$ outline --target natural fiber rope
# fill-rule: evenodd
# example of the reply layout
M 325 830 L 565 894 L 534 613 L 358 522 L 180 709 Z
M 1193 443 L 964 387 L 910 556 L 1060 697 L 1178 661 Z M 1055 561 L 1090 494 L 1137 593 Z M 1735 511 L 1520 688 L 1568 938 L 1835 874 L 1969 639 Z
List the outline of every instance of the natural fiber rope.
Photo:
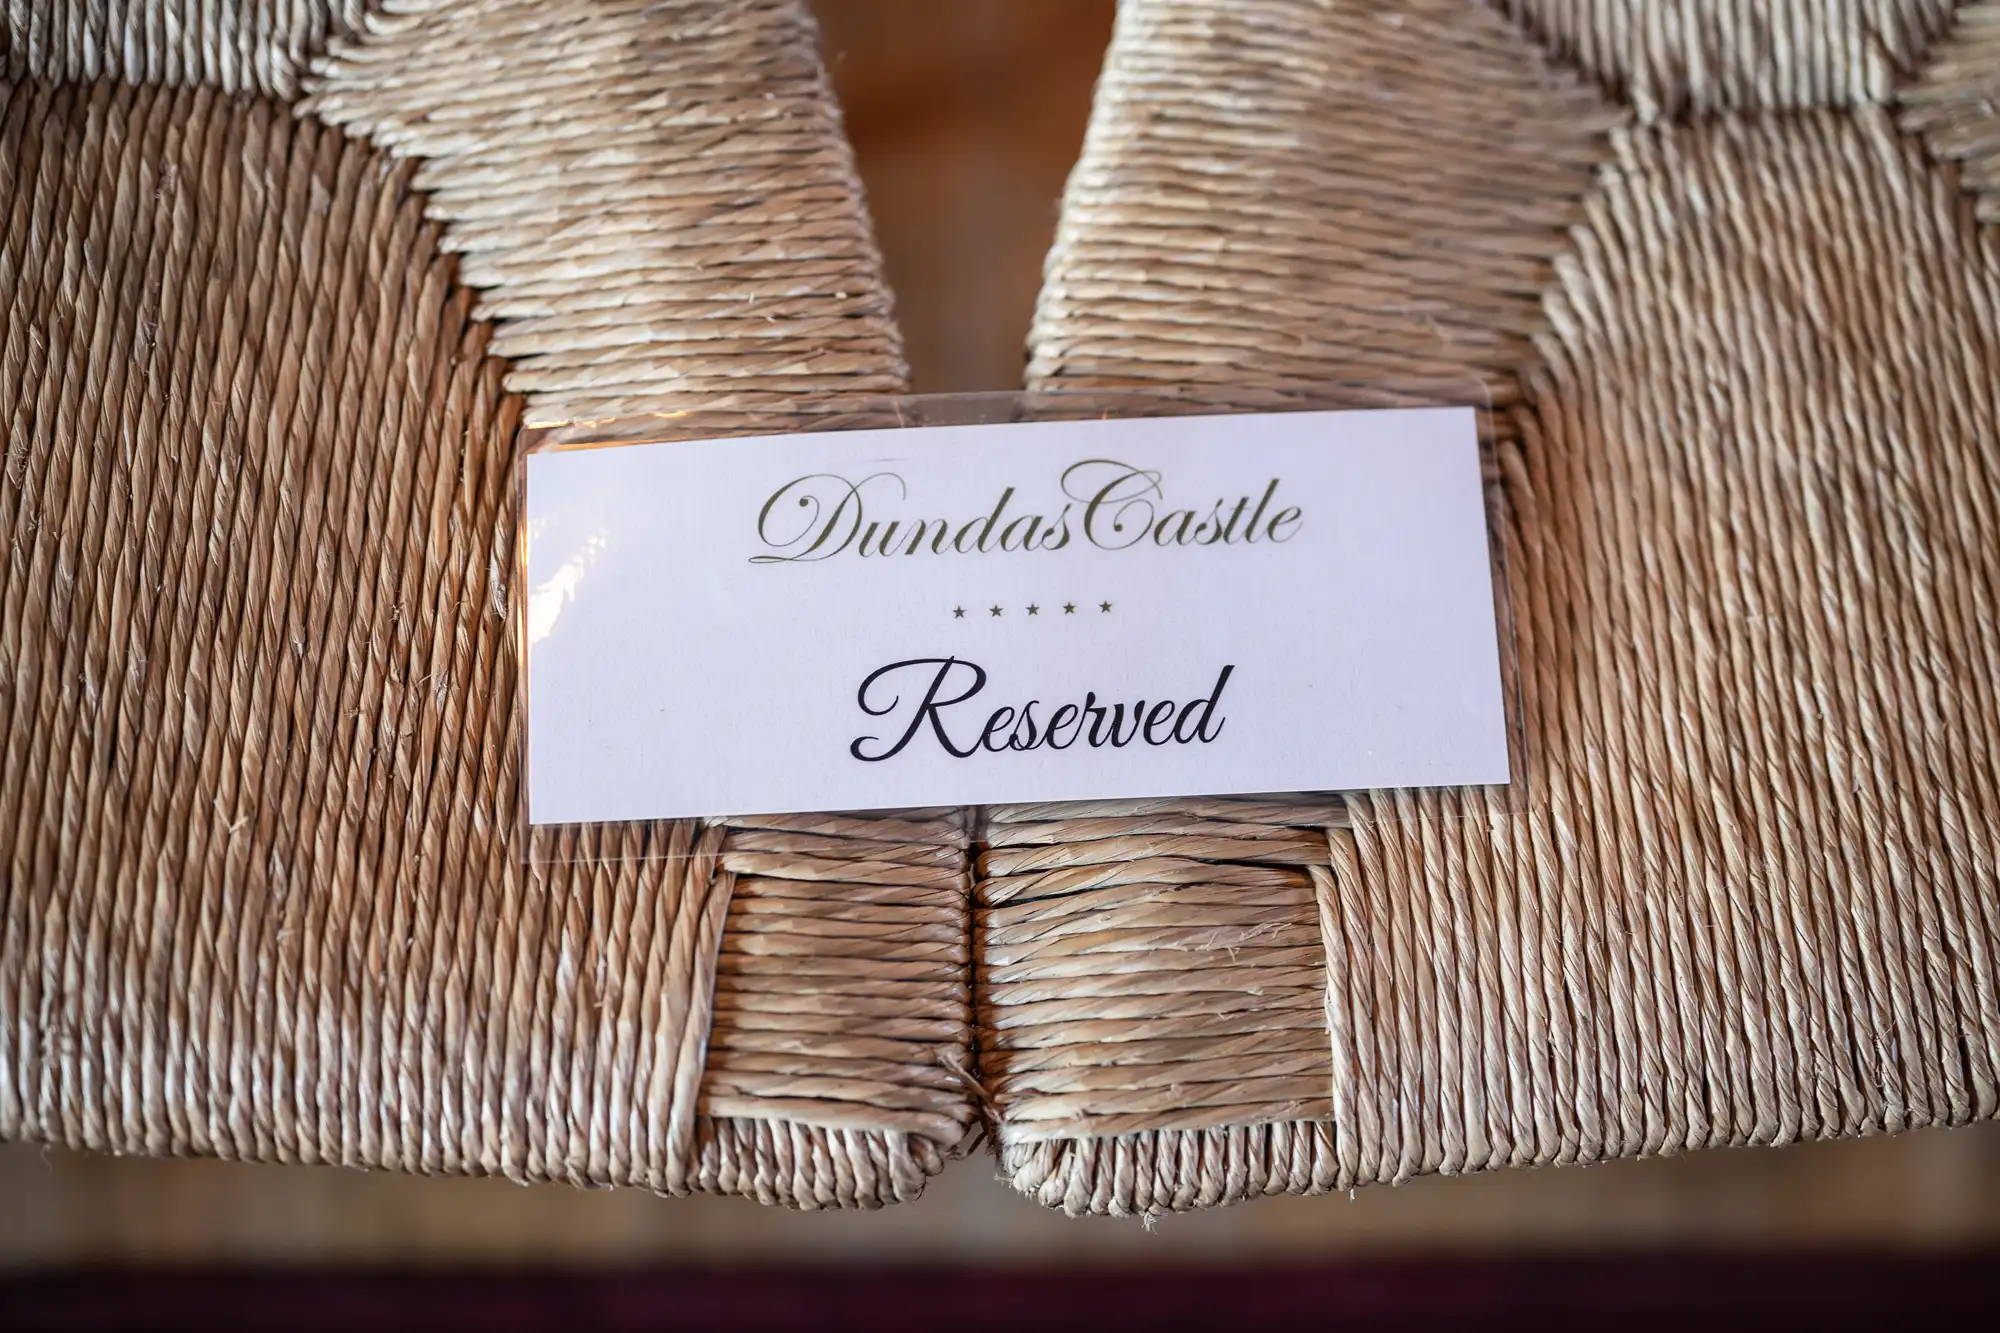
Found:
M 734 877 L 733 913 L 719 968 L 703 1104 L 710 1115 L 797 1120 L 826 1127 L 894 1131 L 949 1149 L 965 1136 L 973 1117 L 968 1091 L 952 1067 L 968 1060 L 968 835 L 963 811 L 940 809 L 880 815 L 787 816 L 733 820 L 720 864 Z
M 800 0 L 400 0 L 320 65 L 304 109 L 426 162 L 419 178 L 463 263 L 464 280 L 485 294 L 477 313 L 499 323 L 494 350 L 510 362 L 509 387 L 527 396 L 529 425 L 627 413 L 750 408 L 782 413 L 799 393 L 901 393 L 907 376 L 853 166 Z
M 211 91 L 24 83 L 6 89 L 0 149 L 0 400 L 12 414 L 0 491 L 0 673 L 0 1134 L 117 1151 L 193 1153 L 735 1192 L 802 1206 L 870 1206 L 915 1195 L 969 1127 L 966 830 L 954 811 L 638 826 L 613 845 L 545 844 L 530 868 L 518 837 L 518 731 L 507 605 L 516 399 L 414 178 L 470 162 L 405 164 L 273 102 Z M 578 299 L 593 290 L 585 253 L 684 302 L 645 310 L 685 333 L 754 320 L 772 339 L 711 360 L 662 343 L 656 372 L 773 422 L 793 407 L 791 332 L 843 286 L 869 311 L 887 304 L 870 250 L 816 248 L 808 228 L 746 208 L 712 224 L 753 283 L 647 258 L 704 234 L 655 165 L 675 148 L 675 121 L 634 111 L 645 139 L 623 180 L 599 175 L 593 197 L 657 204 L 565 222 Z M 819 199 L 836 219 L 859 216 L 801 11 L 788 5 L 717 5 L 654 54 L 707 164 L 745 198 Z M 877 357 L 853 383 L 900 383 L 892 326 L 875 314 Z M 506 300 L 526 279 L 501 245 L 487 301 Z M 579 99 L 573 88 L 529 128 L 544 136 Z M 559 28 L 594 9 L 572 0 L 538 11 Z M 486 161 L 512 172 L 507 143 L 488 140 Z M 800 387 L 843 383 L 805 366 Z M 581 127 L 609 142 L 617 116 Z M 582 180 L 590 163 L 542 161 Z
M 980 867 L 978 948 L 984 965 L 981 993 L 996 1030 L 981 1073 L 1001 1080 L 1008 1093 L 1008 1143 L 1131 1129 L 1204 1128 L 1254 1118 L 1327 1115 L 1324 958 L 1307 865 L 1324 857 L 1327 826 L 1346 821 L 1337 803 L 1246 801 L 1126 802 L 996 809 L 988 822 Z M 1095 1064 L 1108 1043 L 1119 1053 L 1117 1068 Z
M 1920 80 L 1900 92 L 1903 127 L 1921 135 L 1935 156 L 1957 163 L 1963 185 L 1979 194 L 1979 216 L 1984 223 L 2000 223 L 2000 0 L 1983 0 L 1961 6 L 1949 42 L 1936 49 Z
M 113 82 L 175 86 L 211 86 L 231 92 L 259 92 L 283 98 L 296 97 L 302 72 L 333 38 L 357 32 L 368 4 L 363 0 L 97 0 L 6 0 L 4 29 L 0 29 L 0 65 L 9 84 L 35 77 L 65 82 Z
M 1641 121 L 1749 109 L 1780 110 L 1844 107 L 1882 101 L 1921 64 L 1927 47 L 1949 29 L 1960 0 L 1492 0 L 1522 23 L 1561 58 L 1570 61 L 1630 103 Z
M 1999 610 L 2000 256 L 1949 179 L 1877 109 L 1796 68 L 1814 52 L 1722 46 L 1712 88 L 1760 89 L 1770 59 L 1847 110 L 1613 131 L 1516 41 L 1454 0 L 1323 4 L 1127 0 L 1065 211 L 1032 344 L 1040 388 L 1197 381 L 1218 396 L 1314 390 L 1364 376 L 1478 374 L 1503 405 L 1495 527 L 1505 540 L 1526 745 L 1524 782 L 1504 800 L 1460 793 L 1353 796 L 1318 854 L 1288 863 L 1310 881 L 1323 943 L 1330 1109 L 1308 1121 L 1289 1089 L 1203 1122 L 1197 1096 L 1161 1106 L 1151 1089 L 1203 1082 L 1251 1043 L 1288 1040 L 1302 1003 L 1255 1022 L 1263 982 L 1291 993 L 1299 963 L 1196 947 L 1143 999 L 1049 981 L 1026 1008 L 1061 1015 L 1044 1030 L 995 979 L 1022 959 L 999 943 L 1063 921 L 1063 898 L 1014 900 L 988 858 L 975 910 L 982 1069 L 1009 1178 L 1039 1200 L 1074 1211 L 1141 1213 L 1452 1171 L 1889 1130 L 1995 1114 L 2000 1058 L 2000 721 L 1990 690 Z M 1143 878 L 1141 848 L 1101 856 L 1102 812 L 1052 807 L 1033 813 L 1039 855 L 1113 880 Z M 1507 155 L 1578 166 L 1531 208 L 1491 193 L 1535 183 Z M 1147 838 L 1189 840 L 1211 816 L 1150 812 Z M 1166 881 L 1144 927 L 1171 934 L 1179 916 Z M 1219 846 L 1200 856 L 1218 889 L 1243 869 Z M 1065 1085 L 1052 1091 L 1038 1071 L 1046 1049 L 1061 1050 Z M 1189 1010 L 1247 1015 L 1223 1031 Z
M 1356 809 L 1357 876 L 1437 904 L 1480 899 L 1482 881 L 1540 899 L 1531 910 L 1496 914 L 1496 951 L 1521 951 L 1550 1011 L 1569 1010 L 1571 1051 L 1545 1074 L 1552 1125 L 1537 1126 L 1536 1159 L 1591 1158 L 1959 1123 L 1996 1112 L 2000 952 L 2000 719 L 1991 691 L 2000 555 L 1990 538 L 2000 491 L 2000 246 L 1880 110 L 1670 128 L 1621 142 L 1619 161 L 1561 273 L 1545 370 L 1533 378 L 1517 455 L 1503 459 L 1516 595 L 1532 606 L 1521 647 L 1531 786 L 1546 797 L 1507 846 L 1445 808 L 1374 825 Z M 1419 1170 L 1482 1165 L 1472 1130 L 1462 1164 L 1448 1159 L 1458 1107 L 1448 1098 L 1424 1104 Z M 1346 919 L 1343 930 L 1386 943 L 1387 922 Z M 1522 1151 L 1488 1124 L 1489 1161 Z
M 1071 178 L 1031 337 L 1030 385 L 1104 385 L 1163 380 L 1231 401 L 1261 387 L 1467 379 L 1480 370 L 1503 406 L 1516 391 L 1507 372 L 1529 360 L 1546 268 L 1602 157 L 1602 135 L 1620 117 L 1588 88 L 1554 70 L 1507 23 L 1454 0 L 1415 5 L 1392 27 L 1364 5 L 1137 3 L 1122 7 L 1081 160 Z M 1210 96 L 1188 97 L 1191 60 Z M 1226 232 L 1214 227 L 1217 209 L 1236 223 Z

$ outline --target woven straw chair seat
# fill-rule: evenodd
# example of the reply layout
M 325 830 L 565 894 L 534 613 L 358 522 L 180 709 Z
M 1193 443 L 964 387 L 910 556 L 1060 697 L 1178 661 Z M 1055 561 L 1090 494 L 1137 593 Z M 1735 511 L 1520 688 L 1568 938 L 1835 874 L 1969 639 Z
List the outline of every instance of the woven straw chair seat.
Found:
M 1336 385 L 1477 382 L 1493 404 L 1493 494 L 1522 741 L 1514 790 L 1124 802 L 657 824 L 560 845 L 520 834 L 516 671 L 506 624 L 515 428 L 669 409 L 778 429 L 828 400 L 900 391 L 902 357 L 852 171 L 799 0 L 65 1 L 8 6 L 0 112 L 0 405 L 9 415 L 0 491 L 0 1135 L 120 1152 L 187 1153 L 735 1193 L 808 1207 L 906 1200 L 985 1124 L 1008 1180 L 1051 1207 L 1137 1215 L 1449 1172 L 1951 1125 L 2000 1111 L 2000 238 L 2000 3 L 1894 0 L 1125 0 L 1031 337 L 1030 386 L 1073 396 L 1159 385 L 1220 404 L 1318 403 Z
M 1513 678 L 1524 742 L 1514 792 L 1359 793 L 1333 803 L 1153 802 L 1017 812 L 990 823 L 977 884 L 975 959 L 981 1067 L 1006 1175 L 1035 1199 L 1073 1211 L 1146 1213 L 1441 1173 L 1953 1125 L 2000 1108 L 2000 697 L 2000 239 L 1993 230 L 2000 158 L 2000 5 L 1924 0 L 1125 0 L 1030 339 L 1032 386 L 1055 393 L 1169 384 L 1223 402 L 1312 401 L 1330 386 L 1476 378 L 1494 403 L 1494 509 L 1514 625 Z
M 968 822 L 958 810 L 641 828 L 587 860 L 521 841 L 516 670 L 507 618 L 515 427 L 646 408 L 727 413 L 777 426 L 808 396 L 900 391 L 905 370 L 856 182 L 801 5 L 790 0 L 640 5 L 629 0 L 409 0 L 396 4 L 78 0 L 9 6 L 0 112 L 0 403 L 9 416 L 0 508 L 0 1135 L 118 1152 L 179 1153 L 741 1193 L 802 1206 L 872 1205 L 913 1196 L 966 1136 Z

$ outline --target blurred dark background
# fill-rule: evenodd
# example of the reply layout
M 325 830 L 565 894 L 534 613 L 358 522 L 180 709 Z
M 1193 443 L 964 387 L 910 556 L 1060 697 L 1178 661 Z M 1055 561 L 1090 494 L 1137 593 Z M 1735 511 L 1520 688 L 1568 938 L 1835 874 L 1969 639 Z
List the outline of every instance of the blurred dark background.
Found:
M 1290 1266 L 1447 1256 L 1474 1257 L 1610 1255 L 1633 1292 L 1718 1293 L 1716 1271 L 1878 1317 L 1836 1279 L 1880 1260 L 1958 1254 L 1953 1266 L 1893 1271 L 1915 1297 L 1984 1269 L 1964 1256 L 2000 1243 L 2000 1124 L 1956 1132 L 1416 1183 L 1345 1198 L 1277 1199 L 1143 1227 L 1133 1221 L 1070 1221 L 1011 1195 L 983 1156 L 955 1165 L 920 1203 L 871 1215 L 800 1216 L 727 1199 L 660 1200 L 643 1194 L 204 1162 L 118 1161 L 18 1146 L 0 1148 L 0 1268 L 16 1274 L 142 1264 L 193 1270 L 213 1266 L 624 1266 L 1001 1265 L 1068 1268 L 1104 1264 L 1188 1274 L 1208 1265 Z M 847 113 L 921 393 L 1019 387 L 1026 332 L 1064 178 L 1078 148 L 1112 16 L 1111 0 L 817 0 L 829 64 Z M 1378 1290 L 1421 1294 L 1435 1285 L 1423 1276 Z M 1757 1258 L 1818 1253 L 1812 1265 Z M 1751 1268 L 1715 1270 L 1716 1255 Z M 1074 1314 L 1095 1307 L 1058 1294 Z M 140 1294 L 171 1311 L 172 1296 Z
M 1065 178 L 1080 146 L 1094 82 L 1112 29 L 1113 0 L 812 0 L 821 24 L 824 51 L 854 144 L 905 338 L 915 393 L 939 393 L 1020 388 L 1026 336 Z

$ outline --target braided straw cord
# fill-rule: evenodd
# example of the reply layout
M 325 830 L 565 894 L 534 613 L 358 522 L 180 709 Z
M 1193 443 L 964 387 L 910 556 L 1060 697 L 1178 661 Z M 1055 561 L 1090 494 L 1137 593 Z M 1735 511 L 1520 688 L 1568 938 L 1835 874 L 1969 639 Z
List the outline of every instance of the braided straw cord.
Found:
M 357 32 L 368 4 L 359 0 L 6 0 L 4 28 L 0 28 L 0 68 L 10 84 L 35 76 L 64 82 L 102 81 L 179 86 L 207 85 L 232 92 L 260 92 L 283 98 L 296 96 L 306 65 L 335 38 Z
M 519 840 L 515 665 L 505 618 L 513 538 L 510 463 L 522 401 L 503 390 L 504 362 L 416 182 L 437 164 L 398 159 L 274 102 L 199 89 L 23 83 L 7 88 L 0 168 L 9 227 L 0 251 L 0 399 L 10 412 L 8 469 L 0 477 L 0 719 L 7 763 L 0 791 L 0 1134 L 116 1151 L 189 1153 L 731 1192 L 801 1206 L 870 1206 L 914 1196 L 962 1142 L 975 1115 L 967 1089 L 969 869 L 964 815 L 951 810 L 650 825 L 528 849 Z M 858 217 L 849 159 L 837 143 L 802 10 L 717 4 L 669 45 L 682 109 L 709 167 L 744 197 L 847 193 L 831 214 Z M 885 341 L 861 383 L 900 383 L 901 366 L 872 249 L 820 249 L 791 221 L 717 223 L 755 283 L 702 282 L 677 261 L 680 330 L 698 333 L 717 307 L 775 331 L 769 347 L 707 362 L 665 345 L 658 364 L 763 422 L 801 409 L 779 389 L 835 384 L 784 341 L 834 287 L 854 294 Z M 653 225 L 629 208 L 599 232 L 595 208 L 563 226 L 581 252 L 623 233 L 643 252 Z M 626 185 L 680 230 L 698 234 L 641 153 Z M 738 14 L 780 50 L 739 87 Z M 806 100 L 828 144 L 811 152 L 792 123 L 761 111 Z M 707 108 L 737 97 L 760 108 L 733 131 Z M 770 391 L 746 408 L 733 389 L 747 374 Z M 669 151 L 671 124 L 652 121 L 650 157 Z M 481 150 L 508 171 L 505 142 Z
M 1033 1021 L 993 979 L 1021 959 L 994 942 L 1008 884 L 985 859 L 974 908 L 979 1038 L 1005 1171 L 1033 1198 L 1074 1211 L 1141 1213 L 1446 1172 L 1893 1130 L 1995 1115 L 2000 1057 L 2000 773 L 1992 630 L 1999 621 L 2000 253 L 1947 172 L 1875 106 L 1613 129 L 1487 18 L 1452 0 L 1325 4 L 1137 0 L 1124 6 L 1083 161 L 1073 178 L 1031 347 L 1036 385 L 1047 390 L 1195 381 L 1220 399 L 1295 394 L 1361 377 L 1477 373 L 1500 403 L 1494 524 L 1505 548 L 1525 746 L 1517 793 L 1355 794 L 1325 819 L 1325 848 L 1286 864 L 1311 884 L 1324 964 L 1328 1110 L 1310 1121 L 1289 1092 L 1201 1120 L 1206 1095 L 1151 1102 L 1268 1041 L 1286 1054 L 1236 1066 L 1248 1089 L 1291 1064 L 1295 997 L 1270 1025 L 1186 1021 L 1186 1009 L 1255 1013 L 1261 990 L 1301 988 L 1300 960 L 1188 947 L 1173 985 L 1115 1011 L 1129 1031 L 1092 1026 L 1104 983 L 1034 994 L 1080 1035 L 1062 1048 L 1067 1088 L 1018 1073 Z M 1150 848 L 1097 856 L 1102 811 L 1048 807 L 1032 815 L 1043 861 L 1133 878 Z M 1154 840 L 1197 839 L 1212 804 L 1149 813 Z M 1241 883 L 1241 854 L 1217 846 L 1192 858 Z M 1173 931 L 1173 890 L 1162 888 L 1148 929 Z M 1510 107 L 1490 87 L 1509 76 L 1536 90 Z M 1350 97 L 1295 98 L 1294 78 Z M 1189 918 L 1238 900 L 1205 891 Z M 1574 161 L 1570 186 L 1545 173 Z
M 1936 50 L 1920 81 L 1901 91 L 1902 123 L 1906 129 L 1922 135 L 1934 156 L 1957 163 L 1962 183 L 1979 194 L 1979 217 L 1986 223 L 2000 223 L 2000 0 L 1983 0 L 1961 6 L 1949 41 Z

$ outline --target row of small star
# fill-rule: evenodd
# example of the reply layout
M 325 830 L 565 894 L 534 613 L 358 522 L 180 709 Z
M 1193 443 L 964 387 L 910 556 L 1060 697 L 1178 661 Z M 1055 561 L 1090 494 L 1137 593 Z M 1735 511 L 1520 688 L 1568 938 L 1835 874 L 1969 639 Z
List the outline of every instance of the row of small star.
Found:
M 1042 608 L 1037 604 L 1030 603 L 1025 607 L 1026 613 L 1031 616 L 1039 615 Z M 1062 604 L 1062 610 L 1065 615 L 1076 614 L 1077 604 L 1072 602 Z M 996 604 L 989 608 L 989 616 L 998 617 L 1003 615 L 1005 609 L 1001 606 Z M 1104 601 L 1099 604 L 1100 613 L 1110 613 L 1113 608 L 1111 601 Z M 967 611 L 962 605 L 953 608 L 954 618 L 965 618 Z

